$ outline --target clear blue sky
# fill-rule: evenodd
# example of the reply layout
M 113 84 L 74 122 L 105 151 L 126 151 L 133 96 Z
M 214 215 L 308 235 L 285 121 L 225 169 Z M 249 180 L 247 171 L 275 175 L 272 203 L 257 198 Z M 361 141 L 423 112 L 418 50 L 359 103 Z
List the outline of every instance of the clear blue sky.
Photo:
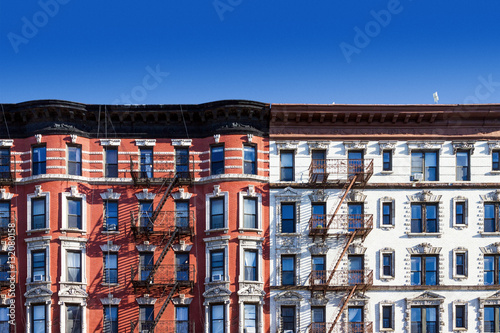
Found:
M 500 103 L 500 0 L 457 0 L 453 1 L 395 0 L 346 1 L 342 0 L 291 1 L 223 0 L 156 0 L 132 1 L 58 0 L 26 1 L 0 0 L 0 103 L 14 103 L 37 99 L 61 99 L 85 103 L 110 104 L 159 104 L 200 103 L 223 99 L 247 99 L 273 103 L 311 103 L 390 104 L 433 103 L 432 92 L 438 91 L 441 103 Z

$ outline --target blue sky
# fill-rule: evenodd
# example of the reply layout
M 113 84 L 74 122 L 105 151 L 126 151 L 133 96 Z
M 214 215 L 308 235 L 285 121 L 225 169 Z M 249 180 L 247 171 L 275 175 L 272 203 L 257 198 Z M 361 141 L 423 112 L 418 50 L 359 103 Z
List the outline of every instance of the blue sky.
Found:
M 37 99 L 62 99 L 85 103 L 108 104 L 159 104 L 200 103 L 224 99 L 247 99 L 273 103 L 303 103 L 394 104 L 433 103 L 432 92 L 438 91 L 441 103 L 500 103 L 500 1 L 484 0 L 426 1 L 422 0 L 314 1 L 186 0 L 182 1 L 156 0 L 133 1 L 57 0 L 27 1 L 0 0 L 0 103 L 14 103 Z

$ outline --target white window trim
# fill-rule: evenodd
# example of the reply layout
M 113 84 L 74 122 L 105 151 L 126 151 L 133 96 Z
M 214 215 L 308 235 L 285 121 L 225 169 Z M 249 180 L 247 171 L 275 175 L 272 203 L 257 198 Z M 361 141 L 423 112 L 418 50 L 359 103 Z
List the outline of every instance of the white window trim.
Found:
M 395 209 L 396 211 L 395 199 L 391 197 L 384 197 L 380 198 L 379 205 L 380 218 L 379 219 L 380 222 L 379 225 L 381 229 L 393 229 L 395 226 Z M 386 203 L 391 203 L 391 220 L 389 225 L 384 225 L 383 222 L 383 204 Z
M 229 283 L 230 279 L 229 274 L 229 242 L 230 236 L 219 236 L 217 237 L 212 237 L 203 239 L 205 243 L 205 262 L 207 263 L 206 270 L 205 285 L 218 284 L 222 282 Z M 224 250 L 224 277 L 223 281 L 217 282 L 211 282 L 211 275 L 210 277 L 211 266 L 210 253 L 215 250 Z
M 227 233 L 229 229 L 228 225 L 229 225 L 228 221 L 229 209 L 229 191 L 220 191 L 220 185 L 214 185 L 214 189 L 213 193 L 206 194 L 206 226 L 205 231 L 206 233 L 220 231 L 224 231 L 224 233 Z M 219 198 L 224 197 L 224 227 L 222 228 L 210 229 L 211 206 L 211 200 L 214 198 Z
M 42 192 L 41 185 L 35 185 L 35 193 L 27 195 L 27 220 L 28 234 L 33 231 L 44 231 L 44 230 L 48 232 L 50 229 L 50 192 Z M 45 228 L 39 229 L 32 229 L 32 199 L 42 198 L 40 197 L 45 197 Z
M 88 239 L 84 238 L 68 237 L 60 236 L 59 238 L 61 241 L 61 280 L 60 282 L 67 284 L 81 285 L 85 290 L 87 285 L 86 258 L 87 258 L 86 251 L 86 244 Z M 69 282 L 67 275 L 67 251 L 79 251 L 81 255 L 81 282 Z
M 460 281 L 467 279 L 468 275 L 468 250 L 463 247 L 459 247 L 452 250 L 452 263 L 453 275 L 453 279 Z M 464 263 L 464 275 L 458 275 L 456 271 L 456 255 L 459 254 L 465 254 Z
M 244 308 L 245 304 L 252 304 L 256 305 L 257 325 L 255 333 L 262 333 L 264 332 L 263 327 L 264 321 L 263 302 L 256 302 L 247 301 L 243 302 L 239 302 L 240 321 L 238 322 L 240 323 L 239 328 L 239 333 L 246 333 L 245 330 L 245 319 L 244 312 L 245 314 Z
M 87 322 L 86 323 L 87 312 L 87 308 L 85 300 L 79 301 L 75 301 L 71 300 L 73 301 L 60 301 L 60 322 L 61 320 L 60 331 L 61 333 L 65 333 L 66 331 L 66 304 L 77 305 L 82 306 L 81 320 L 82 332 L 86 332 Z
M 121 139 L 100 139 L 100 142 L 101 146 L 107 147 L 108 146 L 116 146 L 114 147 L 120 146 L 121 142 Z
M 45 304 L 45 316 L 46 328 L 46 332 L 50 332 L 50 330 L 52 327 L 51 314 L 50 307 L 51 301 L 49 300 L 51 299 L 40 302 L 32 302 L 29 300 L 26 301 L 26 332 L 31 333 L 32 331 L 31 324 L 32 306 Z
M 468 227 L 468 199 L 464 197 L 460 196 L 459 196 L 452 198 L 452 224 L 453 228 L 461 230 L 462 229 Z M 458 203 L 464 203 L 464 224 L 457 224 L 456 221 L 456 204 Z
M 147 146 L 151 147 L 156 145 L 156 139 L 135 139 L 135 144 L 140 147 Z
M 243 236 L 238 236 L 240 249 L 239 253 L 240 267 L 240 271 L 238 281 L 241 283 L 256 283 L 263 284 L 264 280 L 263 275 L 263 266 L 262 262 L 263 252 L 262 244 L 265 239 L 261 237 Z M 245 251 L 257 251 L 257 281 L 245 280 L 244 267 L 244 257 Z
M 61 193 L 62 198 L 61 207 L 61 221 L 62 225 L 61 228 L 61 232 L 65 233 L 66 232 L 80 232 L 85 235 L 87 232 L 87 210 L 86 195 L 84 194 L 78 193 L 77 186 L 71 186 L 71 192 L 65 192 Z M 82 225 L 82 229 L 70 228 L 68 226 L 68 199 L 81 199 L 81 211 Z
M 45 236 L 41 237 L 36 237 L 24 239 L 27 244 L 27 284 L 46 284 L 50 282 L 51 275 L 50 272 L 50 242 L 53 236 Z M 32 282 L 32 252 L 40 250 L 45 250 L 45 272 L 46 280 L 41 282 Z
M 205 333 L 209 333 L 210 331 L 210 323 L 211 325 L 210 316 L 210 311 L 211 305 L 223 305 L 224 307 L 225 329 L 225 333 L 229 333 L 230 331 L 230 326 L 229 326 L 231 321 L 228 316 L 229 316 L 229 307 L 230 303 L 228 299 L 227 301 L 222 302 L 209 302 L 211 303 L 205 305 L 205 323 L 206 323 L 204 331 Z
M 254 185 L 249 185 L 247 191 L 243 191 L 238 193 L 239 203 L 239 232 L 242 233 L 245 231 L 253 231 L 259 233 L 259 234 L 263 232 L 262 225 L 262 194 L 255 192 Z M 257 218 L 257 228 L 244 228 L 244 198 L 256 198 L 257 209 L 256 214 L 257 212 L 256 220 Z
M 452 326 L 454 331 L 460 331 L 467 332 L 468 330 L 468 312 L 469 314 L 468 307 L 468 302 L 466 301 L 460 300 L 456 300 L 452 302 L 452 309 L 453 315 L 452 322 L 453 320 Z M 459 305 L 464 305 L 465 307 L 464 320 L 465 318 L 465 327 L 463 328 L 458 328 L 454 325 L 456 325 L 456 306 Z
M 396 279 L 395 278 L 395 250 L 391 248 L 384 248 L 380 250 L 379 267 L 380 275 L 380 279 L 386 282 L 387 281 Z M 383 274 L 383 255 L 385 254 L 390 254 L 392 255 L 391 270 L 391 275 L 387 276 Z
M 394 302 L 389 300 L 384 300 L 379 303 L 379 323 L 380 331 L 383 332 L 388 332 L 395 331 L 395 309 Z M 383 307 L 390 306 L 392 314 L 391 317 L 392 321 L 391 324 L 391 328 L 383 328 Z

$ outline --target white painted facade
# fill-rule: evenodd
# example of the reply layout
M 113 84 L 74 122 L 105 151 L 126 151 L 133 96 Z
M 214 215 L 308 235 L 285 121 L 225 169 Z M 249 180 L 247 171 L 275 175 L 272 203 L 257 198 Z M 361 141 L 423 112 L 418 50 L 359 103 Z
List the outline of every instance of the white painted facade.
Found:
M 271 184 L 270 211 L 271 309 L 276 309 L 275 315 L 271 316 L 271 332 L 283 332 L 280 322 L 282 306 L 296 306 L 295 332 L 309 332 L 312 306 L 325 306 L 325 322 L 333 322 L 345 292 L 326 292 L 326 296 L 308 289 L 312 254 L 326 255 L 326 269 L 331 270 L 343 248 L 342 241 L 345 237 L 328 237 L 324 245 L 318 238 L 316 244 L 308 233 L 312 202 L 326 202 L 326 213 L 331 214 L 336 206 L 342 189 L 328 185 L 324 190 L 307 186 L 311 161 L 311 151 L 318 148 L 326 150 L 326 159 L 346 159 L 348 149 L 363 150 L 365 160 L 373 159 L 373 174 L 366 187 L 353 189 L 338 213 L 346 214 L 349 200 L 362 200 L 365 214 L 373 214 L 373 229 L 364 241 L 356 238 L 348 252 L 364 255 L 364 269 L 373 270 L 373 285 L 364 293 L 355 293 L 347 305 L 363 307 L 364 322 L 373 322 L 373 332 L 411 332 L 411 309 L 422 306 L 437 309 L 438 332 L 485 332 L 485 307 L 500 305 L 500 285 L 485 285 L 484 256 L 500 255 L 500 230 L 484 232 L 485 204 L 500 202 L 500 196 L 493 184 L 500 184 L 500 172 L 492 169 L 492 151 L 500 147 L 496 141 L 350 141 L 308 141 L 278 142 L 270 140 L 270 180 Z M 439 151 L 438 166 L 439 181 L 411 181 L 411 151 L 432 151 Z M 438 285 L 411 285 L 411 257 L 435 256 L 438 264 Z M 411 231 L 411 205 L 432 204 L 438 207 L 438 232 L 416 233 Z M 282 234 L 280 208 L 283 202 L 295 202 L 297 224 L 295 233 Z M 295 255 L 296 286 L 285 288 L 281 287 L 281 255 Z M 282 150 L 294 152 L 294 182 L 280 182 L 280 154 Z M 456 150 L 470 152 L 470 181 L 456 181 Z M 392 202 L 391 225 L 382 225 L 382 202 Z M 392 150 L 392 171 L 382 171 L 382 150 Z M 383 276 L 382 257 L 383 253 L 392 253 L 392 267 L 390 276 Z M 392 306 L 391 328 L 382 328 L 382 306 Z M 465 224 L 456 225 L 456 202 L 463 202 L 465 206 Z M 465 328 L 456 328 L 456 305 L 465 308 Z M 464 274 L 457 274 L 456 253 L 462 254 L 465 261 Z M 348 320 L 347 307 L 334 330 L 335 333 Z M 347 253 L 343 258 L 338 269 L 348 269 Z

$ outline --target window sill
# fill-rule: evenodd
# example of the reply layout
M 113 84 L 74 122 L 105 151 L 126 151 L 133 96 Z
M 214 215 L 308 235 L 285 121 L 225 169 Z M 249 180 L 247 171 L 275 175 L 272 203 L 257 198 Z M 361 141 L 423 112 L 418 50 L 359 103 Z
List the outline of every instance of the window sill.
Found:
M 101 233 L 104 234 L 120 234 L 120 231 L 112 231 L 102 230 Z
M 298 233 L 277 233 L 277 236 L 288 237 L 297 237 L 302 236 Z
M 39 229 L 35 229 L 27 230 L 27 234 L 30 235 L 32 234 L 30 233 L 43 232 L 44 232 L 48 234 L 50 232 L 50 228 L 43 228 Z
M 387 174 L 392 174 L 395 172 L 392 170 L 383 170 L 379 173 L 386 175 Z
M 412 233 L 410 232 L 406 234 L 408 235 L 406 236 L 411 237 L 434 237 L 441 238 L 442 234 L 443 233 Z
M 455 224 L 454 223 L 453 228 L 457 230 L 462 230 L 468 227 L 468 225 L 466 224 Z
M 395 225 L 391 224 L 389 225 L 382 225 L 379 227 L 383 230 L 390 230 L 395 228 Z
M 394 328 L 381 328 L 380 331 L 383 332 L 393 332 L 394 330 Z
M 500 174 L 500 170 L 492 170 L 491 169 L 490 174 L 499 175 Z
M 468 328 L 453 328 L 453 331 L 457 331 L 466 332 L 468 331 Z
M 102 282 L 101 285 L 107 287 L 118 287 L 121 285 L 118 283 L 110 283 Z
M 73 228 L 62 228 L 60 229 L 61 233 L 65 234 L 69 232 L 74 233 L 79 233 L 83 235 L 86 235 L 87 233 L 87 231 L 81 229 Z
M 453 279 L 456 281 L 462 281 L 467 280 L 467 276 L 453 276 Z
M 240 228 L 237 230 L 241 233 L 248 232 L 255 232 L 259 234 L 260 234 L 264 231 L 262 229 L 246 228 Z
M 223 284 L 225 284 L 229 285 L 230 282 L 228 281 L 222 280 L 220 281 L 207 281 L 206 280 L 205 285 L 210 286 L 215 286 Z
M 380 279 L 382 282 L 389 282 L 395 279 L 395 277 L 393 276 L 381 276 Z
M 63 280 L 59 281 L 59 284 L 69 285 L 80 286 L 86 286 L 87 284 L 86 282 L 82 282 L 68 281 L 61 281 Z
M 481 237 L 485 237 L 500 236 L 500 232 L 480 232 Z
M 42 285 L 51 284 L 51 281 L 49 280 L 45 281 L 30 281 L 25 284 L 28 286 L 37 286 Z
M 209 229 L 205 230 L 205 233 L 219 232 L 223 231 L 224 233 L 228 233 L 229 229 L 230 228 L 219 228 L 215 229 Z

